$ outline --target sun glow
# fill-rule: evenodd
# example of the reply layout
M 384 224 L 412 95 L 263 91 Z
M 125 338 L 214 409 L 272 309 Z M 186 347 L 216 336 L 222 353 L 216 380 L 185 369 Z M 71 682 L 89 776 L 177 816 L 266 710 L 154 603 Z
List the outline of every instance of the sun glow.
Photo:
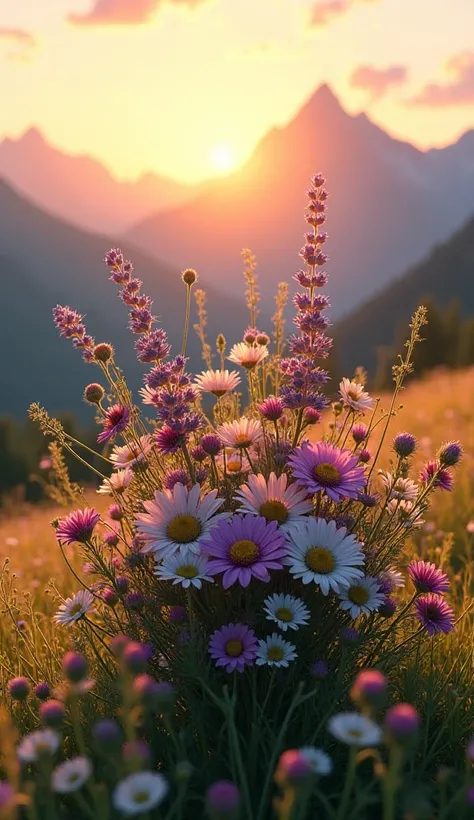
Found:
M 214 169 L 220 173 L 229 173 L 234 167 L 236 162 L 234 154 L 231 148 L 226 145 L 218 145 L 213 148 L 211 154 L 211 162 Z

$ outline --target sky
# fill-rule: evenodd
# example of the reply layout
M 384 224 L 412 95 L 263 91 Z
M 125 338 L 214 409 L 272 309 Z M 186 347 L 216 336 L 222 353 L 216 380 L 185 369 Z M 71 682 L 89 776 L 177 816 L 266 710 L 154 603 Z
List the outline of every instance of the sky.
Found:
M 322 82 L 328 82 L 346 109 L 355 113 L 363 110 L 386 131 L 423 148 L 448 144 L 474 125 L 474 0 L 360 0 L 41 0 L 0 0 L 0 136 L 16 137 L 35 124 L 52 145 L 72 154 L 87 154 L 100 160 L 120 179 L 133 179 L 149 171 L 192 183 L 226 171 L 245 162 L 259 140 L 272 127 L 286 124 Z

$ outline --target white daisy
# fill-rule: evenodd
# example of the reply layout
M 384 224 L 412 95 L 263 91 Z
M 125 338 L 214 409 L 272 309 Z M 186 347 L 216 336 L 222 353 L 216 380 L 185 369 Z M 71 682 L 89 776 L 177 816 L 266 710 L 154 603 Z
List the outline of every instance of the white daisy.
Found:
M 39 756 L 45 754 L 54 755 L 59 748 L 60 744 L 60 737 L 56 732 L 51 729 L 43 729 L 27 734 L 22 740 L 18 746 L 16 752 L 18 759 L 22 762 L 34 762 L 38 760 Z
M 123 469 L 128 467 L 132 467 L 145 461 L 153 446 L 153 442 L 150 435 L 145 435 L 140 438 L 138 442 L 134 442 L 121 446 L 114 446 L 109 459 L 113 462 L 116 469 Z
M 278 633 L 273 633 L 272 635 L 263 640 L 258 640 L 257 656 L 255 661 L 257 665 L 266 665 L 274 667 L 288 667 L 289 663 L 297 657 L 296 648 L 293 644 L 284 640 Z
M 322 519 L 309 518 L 289 533 L 288 555 L 283 562 L 290 567 L 290 573 L 296 578 L 300 578 L 304 584 L 314 583 L 318 584 L 322 593 L 327 596 L 331 590 L 338 592 L 363 578 L 363 571 L 359 568 L 364 565 L 364 556 L 354 535 L 348 535 L 345 527 L 337 528 L 335 522 Z
M 393 498 L 387 505 L 387 510 L 390 515 L 396 515 L 405 528 L 418 528 L 424 525 L 424 520 L 422 516 L 422 511 L 413 502 L 409 501 L 400 500 Z
M 51 786 L 53 791 L 62 794 L 70 793 L 78 790 L 82 787 L 92 774 L 92 765 L 89 759 L 85 757 L 78 756 L 59 764 L 53 771 L 51 777 Z
M 87 590 L 79 590 L 76 594 L 71 597 L 66 599 L 60 606 L 53 619 L 58 623 L 62 625 L 70 625 L 83 617 L 92 611 L 94 602 L 94 596 Z
M 128 468 L 113 473 L 109 478 L 105 478 L 101 485 L 97 491 L 100 494 L 110 495 L 119 494 L 123 494 L 128 487 L 133 477 L 133 472 Z
M 137 535 L 146 542 L 142 552 L 156 552 L 160 558 L 166 558 L 181 549 L 190 550 L 195 553 L 199 553 L 201 539 L 207 536 L 219 520 L 229 514 L 225 513 L 215 514 L 225 499 L 217 498 L 217 490 L 213 490 L 201 498 L 201 487 L 196 483 L 190 491 L 182 483 L 177 483 L 171 491 L 160 492 L 156 490 L 154 500 L 142 502 L 147 513 L 137 515 Z
M 339 596 L 341 602 L 340 609 L 348 611 L 353 620 L 362 614 L 369 614 L 374 611 L 378 610 L 384 601 L 384 595 L 380 590 L 379 582 L 374 577 L 366 576 L 353 582 L 349 587 L 340 589 Z
M 363 385 L 347 378 L 343 378 L 339 386 L 339 391 L 344 403 L 356 411 L 362 413 L 373 408 L 375 403 L 368 392 L 364 391 Z
M 414 481 L 408 478 L 397 477 L 396 480 L 392 473 L 385 471 L 379 471 L 381 481 L 386 491 L 389 500 L 394 499 L 409 501 L 414 501 L 419 493 L 419 487 Z
M 159 805 L 165 797 L 168 791 L 168 786 L 164 777 L 159 773 L 148 771 L 144 771 L 129 775 L 119 782 L 113 793 L 113 806 L 127 816 L 142 814 Z
M 301 599 L 295 597 L 289 594 L 276 593 L 267 597 L 264 602 L 264 610 L 267 614 L 267 620 L 275 621 L 281 630 L 285 631 L 289 628 L 295 630 L 299 629 L 299 626 L 306 625 L 310 616 L 309 610 Z
M 328 721 L 328 730 L 338 740 L 352 746 L 364 747 L 377 745 L 380 743 L 382 736 L 381 730 L 377 724 L 369 718 L 362 715 L 356 712 L 343 712 L 335 715 Z
M 261 422 L 257 420 L 245 417 L 241 417 L 240 419 L 220 425 L 217 429 L 217 433 L 225 446 L 234 449 L 247 449 L 258 442 L 263 438 L 263 428 Z
M 262 362 L 268 355 L 268 350 L 266 346 L 258 346 L 256 347 L 250 346 L 243 342 L 233 345 L 228 358 L 231 361 L 242 366 L 247 369 L 251 369 Z
M 331 758 L 323 751 L 314 747 L 303 747 L 298 750 L 305 760 L 310 764 L 314 774 L 325 776 L 331 773 L 333 766 Z
M 195 377 L 195 387 L 204 392 L 210 392 L 218 398 L 233 390 L 241 381 L 239 374 L 235 371 L 221 370 L 208 370 Z
M 197 555 L 187 548 L 181 548 L 178 552 L 165 558 L 162 563 L 157 565 L 155 569 L 155 575 L 161 580 L 168 580 L 173 581 L 173 584 L 180 584 L 185 588 L 193 586 L 199 589 L 202 587 L 202 581 L 208 581 L 212 583 L 214 579 L 206 573 L 208 563 L 205 557 Z
M 283 474 L 278 478 L 273 471 L 267 481 L 263 474 L 249 476 L 247 484 L 242 486 L 235 494 L 241 502 L 240 508 L 243 512 L 265 517 L 267 521 L 277 521 L 283 531 L 287 531 L 295 525 L 305 521 L 305 515 L 313 510 L 312 501 L 307 499 L 307 491 L 294 484 L 287 486 L 287 475 Z

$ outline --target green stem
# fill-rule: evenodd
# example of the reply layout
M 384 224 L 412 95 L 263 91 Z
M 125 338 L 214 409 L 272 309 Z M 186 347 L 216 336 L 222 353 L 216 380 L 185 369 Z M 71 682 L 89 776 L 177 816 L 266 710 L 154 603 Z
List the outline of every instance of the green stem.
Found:
M 403 760 L 403 756 L 401 748 L 395 743 L 390 750 L 390 761 L 388 770 L 385 777 L 383 792 L 383 820 L 395 820 L 395 812 L 396 798 L 399 782 L 399 775 Z
M 348 766 L 344 787 L 338 809 L 335 820 L 347 820 L 347 811 L 355 779 L 357 761 L 356 763 L 357 747 L 352 747 L 350 750 Z
M 186 307 L 185 320 L 183 335 L 181 354 L 184 357 L 186 353 L 187 342 L 189 329 L 191 306 L 191 285 L 187 285 Z

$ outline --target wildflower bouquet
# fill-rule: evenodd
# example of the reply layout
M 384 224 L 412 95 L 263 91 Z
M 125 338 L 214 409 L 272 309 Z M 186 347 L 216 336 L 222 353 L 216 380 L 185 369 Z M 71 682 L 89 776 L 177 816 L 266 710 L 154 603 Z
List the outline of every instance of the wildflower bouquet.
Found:
M 78 647 L 92 646 L 97 668 L 97 690 L 107 702 L 116 703 L 110 665 L 125 634 L 142 666 L 176 691 L 172 725 L 164 725 L 170 742 L 159 747 L 159 759 L 166 769 L 185 759 L 198 768 L 203 781 L 232 776 L 242 787 L 246 819 L 267 817 L 274 766 L 286 746 L 313 747 L 325 731 L 328 718 L 344 703 L 357 667 L 373 666 L 392 671 L 428 638 L 454 629 L 454 612 L 444 596 L 450 584 L 445 571 L 419 559 L 411 562 L 405 572 L 404 543 L 422 523 L 434 491 L 450 491 L 462 448 L 456 441 L 445 444 L 416 478 L 411 475 L 415 438 L 405 431 L 395 436 L 389 470 L 379 471 L 379 456 L 426 317 L 422 308 L 415 313 L 405 352 L 394 369 L 394 396 L 387 412 L 367 393 L 363 374 L 340 382 L 338 399 L 330 404 L 324 393 L 329 374 L 319 365 L 331 351 L 326 312 L 330 300 L 320 291 L 327 284 L 324 223 L 327 195 L 322 175 L 314 176 L 308 192 L 305 243 L 300 253 L 305 266 L 293 276 L 301 290 L 294 296 L 296 332 L 284 340 L 284 286 L 279 287 L 273 348 L 268 334 L 257 328 L 259 298 L 253 256 L 245 252 L 250 325 L 228 353 L 223 334 L 216 341 L 217 369 L 204 330 L 202 292 L 197 297 L 200 319 L 197 328 L 208 369 L 193 377 L 187 370 L 187 349 L 195 271 L 187 268 L 182 275 L 186 298 L 182 349 L 174 356 L 131 264 L 114 248 L 104 259 L 129 315 L 138 361 L 148 367 L 141 392 L 146 415 L 135 405 L 109 343 L 97 343 L 87 332 L 81 316 L 67 306 L 54 309 L 56 327 L 103 376 L 85 387 L 84 399 L 97 410 L 99 453 L 86 451 L 36 404 L 29 413 L 53 439 L 52 455 L 66 450 L 89 462 L 100 483 L 98 494 L 111 500 L 106 514 L 86 504 L 80 490 L 68 485 L 68 497 L 82 502 L 78 508 L 54 524 L 59 547 L 68 561 L 68 544 L 80 551 L 85 563 L 82 577 L 73 571 L 80 588 L 60 605 L 55 620 L 68 629 Z M 357 746 L 376 745 L 382 736 L 376 723 L 361 713 L 333 716 L 332 735 Z M 330 769 L 321 751 L 318 765 Z M 156 731 L 145 721 L 144 734 Z

